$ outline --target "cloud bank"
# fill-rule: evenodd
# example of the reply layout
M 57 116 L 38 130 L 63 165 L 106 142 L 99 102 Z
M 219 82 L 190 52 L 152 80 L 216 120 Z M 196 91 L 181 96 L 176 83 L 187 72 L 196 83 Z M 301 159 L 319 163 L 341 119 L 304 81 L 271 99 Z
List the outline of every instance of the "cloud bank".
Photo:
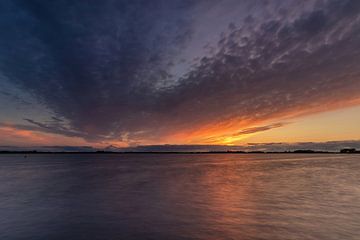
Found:
M 358 63 L 360 59 L 360 2 L 356 0 L 262 1 L 149 1 L 20 1 L 5 0 L 0 3 L 0 27 L 5 30 L 0 38 L 0 73 L 17 87 L 30 93 L 53 112 L 53 118 L 45 121 L 34 116 L 25 116 L 24 124 L 17 127 L 83 138 L 91 142 L 116 140 L 130 144 L 144 144 L 156 142 L 203 142 L 212 137 L 262 130 L 254 128 L 263 122 L 356 104 L 360 102 L 360 70 Z

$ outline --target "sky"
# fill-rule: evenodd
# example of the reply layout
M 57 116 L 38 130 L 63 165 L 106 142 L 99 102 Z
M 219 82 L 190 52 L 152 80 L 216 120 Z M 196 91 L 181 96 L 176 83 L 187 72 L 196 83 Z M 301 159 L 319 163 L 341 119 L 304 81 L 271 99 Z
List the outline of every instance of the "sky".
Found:
M 0 146 L 28 147 L 33 146 L 87 146 L 97 148 L 109 146 L 125 147 L 173 145 L 188 146 L 273 146 L 280 143 L 284 146 L 312 143 L 341 147 L 360 142 L 360 0 L 221 0 L 213 1 L 171 0 L 161 1 L 81 0 L 77 1 L 63 0 L 44 1 L 38 0 L 1 0 L 0 5 L 0 98 Z

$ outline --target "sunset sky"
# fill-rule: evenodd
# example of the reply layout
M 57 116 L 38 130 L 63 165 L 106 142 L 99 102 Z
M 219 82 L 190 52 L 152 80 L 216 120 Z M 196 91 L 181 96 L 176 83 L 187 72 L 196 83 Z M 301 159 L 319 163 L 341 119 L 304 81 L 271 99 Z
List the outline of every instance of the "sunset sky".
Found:
M 60 0 L 1 0 L 0 5 L 0 98 L 0 146 L 81 146 L 104 147 L 111 145 L 119 147 L 168 144 L 179 145 L 236 145 L 282 143 L 360 141 L 360 0 L 250 0 L 196 1 L 178 0 L 148 1 L 90 0 L 86 1 Z

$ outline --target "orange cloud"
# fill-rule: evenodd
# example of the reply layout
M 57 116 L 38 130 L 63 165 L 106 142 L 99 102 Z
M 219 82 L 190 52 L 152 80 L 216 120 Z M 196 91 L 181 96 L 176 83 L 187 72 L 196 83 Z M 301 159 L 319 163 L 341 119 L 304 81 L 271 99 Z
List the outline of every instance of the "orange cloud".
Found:
M 163 138 L 163 143 L 186 144 L 220 144 L 231 145 L 263 131 L 282 127 L 284 123 L 273 123 L 276 122 L 288 121 L 295 118 L 306 116 L 318 113 L 331 111 L 347 107 L 357 106 L 360 105 L 360 98 L 356 98 L 354 99 L 346 99 L 342 101 L 338 99 L 332 100 L 324 99 L 323 104 L 320 103 L 298 106 L 283 112 L 268 115 L 264 118 L 243 120 L 241 117 L 233 117 L 222 121 L 209 123 L 203 126 L 195 126 L 195 128 L 185 129 L 179 129 L 175 132 Z
M 1 145 L 14 145 L 21 146 L 42 145 L 82 145 L 86 143 L 83 139 L 67 137 L 59 135 L 39 132 L 37 131 L 26 130 L 18 129 L 10 126 L 0 126 L 0 133 L 1 137 L 0 142 Z

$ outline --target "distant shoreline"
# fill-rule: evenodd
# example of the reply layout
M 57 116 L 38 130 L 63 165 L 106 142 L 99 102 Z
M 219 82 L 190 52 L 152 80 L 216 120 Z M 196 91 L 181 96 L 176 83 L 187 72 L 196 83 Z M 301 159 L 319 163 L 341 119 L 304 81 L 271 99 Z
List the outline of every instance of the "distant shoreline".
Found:
M 294 151 L 273 152 L 257 151 L 214 151 L 186 152 L 168 151 L 170 152 L 162 151 L 150 151 L 138 152 L 126 151 L 122 152 L 102 151 L 91 151 L 87 152 L 69 151 L 58 151 L 60 152 L 52 151 L 0 151 L 0 154 L 360 154 L 360 151 L 352 152 L 345 152 L 347 153 L 341 152 L 320 151 L 306 150 L 296 150 Z

